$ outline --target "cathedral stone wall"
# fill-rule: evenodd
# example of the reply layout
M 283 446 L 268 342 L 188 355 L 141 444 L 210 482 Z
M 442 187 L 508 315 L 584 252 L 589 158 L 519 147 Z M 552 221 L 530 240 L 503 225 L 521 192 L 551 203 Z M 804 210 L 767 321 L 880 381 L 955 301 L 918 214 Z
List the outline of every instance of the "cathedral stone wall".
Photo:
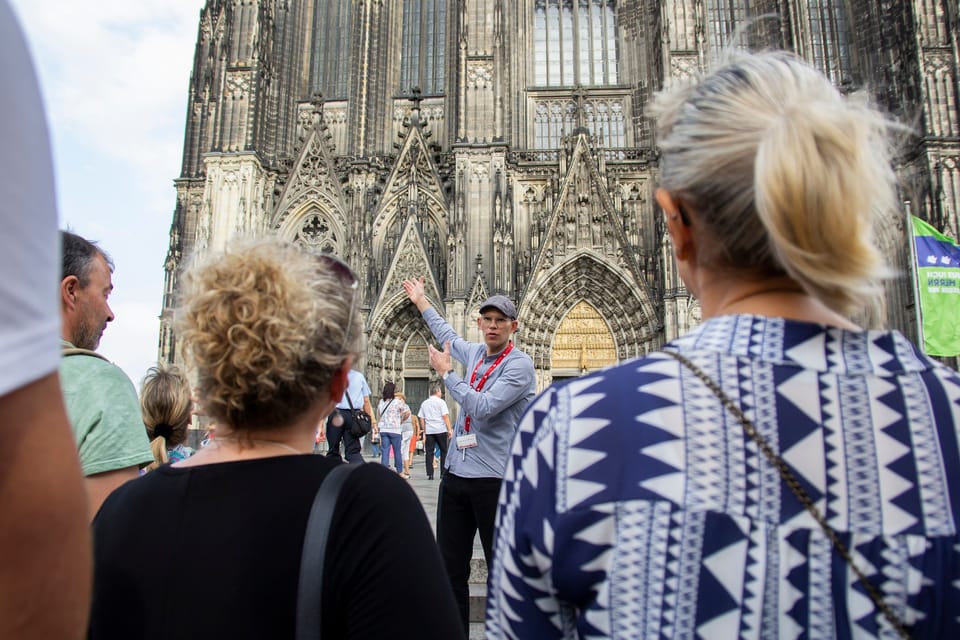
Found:
M 190 255 L 220 248 L 235 237 L 271 232 L 342 255 L 360 275 L 365 342 L 360 362 L 376 394 L 387 379 L 419 391 L 433 375 L 423 358 L 430 335 L 399 285 L 405 277 L 425 276 L 429 299 L 465 338 L 480 339 L 475 323 L 479 302 L 492 293 L 505 293 L 517 301 L 520 326 L 516 342 L 534 358 L 539 386 L 651 351 L 700 323 L 700 308 L 681 283 L 653 192 L 658 178 L 656 139 L 645 107 L 655 91 L 674 80 L 706 69 L 742 26 L 761 13 L 778 13 L 780 20 L 758 19 L 739 42 L 792 48 L 831 75 L 844 91 L 868 90 L 881 105 L 913 127 L 898 158 L 905 214 L 886 224 L 879 238 L 893 265 L 908 274 L 907 209 L 957 237 L 960 202 L 957 5 L 939 0 L 877 1 L 587 0 L 576 15 L 564 13 L 558 0 L 377 0 L 370 2 L 295 0 L 209 0 L 201 13 L 188 105 L 182 175 L 178 178 L 163 301 L 160 357 L 169 361 L 180 357 L 171 319 L 182 267 Z M 915 336 L 915 310 L 908 276 L 889 281 L 884 301 L 857 319 L 873 326 L 895 327 Z M 337 93 L 324 69 L 343 69 L 348 76 L 343 95 Z M 399 84 L 419 72 L 431 92 Z M 349 30 L 321 28 L 336 16 Z

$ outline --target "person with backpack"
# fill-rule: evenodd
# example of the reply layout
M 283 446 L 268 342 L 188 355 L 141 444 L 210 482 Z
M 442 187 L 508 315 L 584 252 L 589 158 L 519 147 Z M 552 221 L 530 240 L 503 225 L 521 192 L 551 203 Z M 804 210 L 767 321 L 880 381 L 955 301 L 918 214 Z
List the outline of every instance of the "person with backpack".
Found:
M 346 461 L 354 464 L 363 463 L 361 451 L 361 442 L 362 434 L 358 434 L 354 424 L 354 415 L 353 411 L 358 409 L 372 417 L 372 411 L 370 399 L 371 390 L 363 373 L 352 368 L 349 372 L 349 384 L 341 399 L 337 404 L 337 410 L 330 415 L 326 421 L 327 456 Z M 343 445 L 343 454 L 341 457 L 341 441 Z

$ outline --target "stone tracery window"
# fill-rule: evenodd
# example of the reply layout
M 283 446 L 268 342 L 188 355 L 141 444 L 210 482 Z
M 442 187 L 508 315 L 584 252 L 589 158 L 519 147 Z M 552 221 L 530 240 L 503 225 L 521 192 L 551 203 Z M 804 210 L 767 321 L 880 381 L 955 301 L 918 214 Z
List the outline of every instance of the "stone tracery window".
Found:
M 842 2 L 834 0 L 807 0 L 807 23 L 810 41 L 810 62 L 833 81 L 837 86 L 851 80 L 851 69 L 848 22 Z
M 563 136 L 570 134 L 577 125 L 576 104 L 568 98 L 537 100 L 534 104 L 534 128 L 533 149 L 557 149 L 561 147 Z M 583 104 L 585 124 L 590 133 L 596 137 L 599 145 L 605 148 L 621 148 L 626 146 L 626 133 L 625 110 L 623 98 L 591 98 Z
M 569 134 L 576 127 L 576 107 L 572 101 L 541 101 L 537 103 L 534 124 L 535 132 L 534 147 L 540 149 L 555 149 L 560 147 L 562 137 Z
M 338 239 L 325 217 L 320 214 L 312 214 L 305 217 L 303 222 L 295 238 L 295 240 L 311 247 L 318 248 L 322 251 L 329 253 L 338 253 Z
M 342 100 L 348 97 L 348 80 L 351 74 L 350 66 L 351 0 L 314 0 L 313 34 L 310 65 L 310 86 L 312 92 L 320 92 L 326 100 Z
M 596 136 L 601 146 L 607 148 L 618 148 L 626 146 L 625 135 L 625 126 L 622 103 L 618 101 L 599 101 L 586 103 L 584 107 L 588 129 Z
M 593 86 L 611 85 L 618 83 L 618 66 L 617 43 L 615 31 L 616 19 L 616 6 L 614 0 L 534 0 L 534 39 L 533 84 L 540 87 L 571 87 L 576 85 Z
M 746 44 L 745 34 L 738 34 L 737 29 L 743 25 L 750 16 L 751 4 L 750 0 L 707 0 L 706 6 L 707 31 L 709 55 L 710 59 L 715 62 L 725 48 L 732 46 L 742 46 Z M 736 42 L 732 39 L 737 35 Z
M 403 0 L 403 13 L 400 92 L 405 95 L 410 93 L 412 87 L 419 87 L 423 95 L 432 96 L 444 95 L 446 0 Z

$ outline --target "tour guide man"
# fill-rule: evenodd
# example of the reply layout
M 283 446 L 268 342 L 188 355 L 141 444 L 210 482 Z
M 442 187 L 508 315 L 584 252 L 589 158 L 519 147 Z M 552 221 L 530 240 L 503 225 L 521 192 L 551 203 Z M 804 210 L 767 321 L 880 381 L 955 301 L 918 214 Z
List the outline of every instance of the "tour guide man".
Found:
M 403 282 L 404 290 L 423 316 L 435 338 L 444 348 L 442 352 L 429 345 L 430 364 L 443 379 L 451 396 L 461 407 L 454 429 L 454 445 L 446 459 L 446 472 L 442 477 L 439 490 L 437 520 L 437 540 L 451 583 L 465 629 L 468 625 L 468 584 L 474 537 L 478 529 L 488 569 L 491 563 L 494 527 L 500 487 L 515 432 L 522 414 L 535 394 L 535 374 L 531 358 L 514 346 L 511 337 L 518 327 L 516 307 L 507 297 L 500 295 L 491 296 L 482 304 L 477 322 L 483 336 L 484 344 L 471 343 L 461 338 L 426 300 L 423 277 Z M 466 366 L 466 380 L 452 370 L 451 356 Z

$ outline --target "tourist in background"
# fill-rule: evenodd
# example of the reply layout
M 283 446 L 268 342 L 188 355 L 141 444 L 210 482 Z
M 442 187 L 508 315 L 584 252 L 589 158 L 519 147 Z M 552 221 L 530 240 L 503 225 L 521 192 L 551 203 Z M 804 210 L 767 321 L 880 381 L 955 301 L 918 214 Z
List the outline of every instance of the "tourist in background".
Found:
M 112 278 L 113 264 L 108 255 L 93 242 L 69 231 L 61 231 L 62 266 L 60 287 L 61 349 L 60 380 L 84 475 L 91 520 L 103 501 L 113 490 L 129 480 L 138 477 L 140 468 L 150 463 L 153 457 L 142 419 L 139 400 L 135 387 L 123 370 L 95 351 L 107 326 L 115 318 L 108 300 L 113 290 Z
M 402 437 L 402 423 L 405 418 L 405 414 L 409 414 L 409 409 L 404 401 L 396 397 L 396 387 L 394 382 L 387 382 L 384 386 L 378 406 L 378 424 L 381 441 L 381 463 L 384 467 L 389 465 L 391 451 L 393 452 L 395 469 L 398 474 L 403 474 Z
M 448 445 L 448 440 L 452 435 L 452 427 L 447 405 L 442 398 L 443 387 L 438 381 L 430 384 L 430 397 L 421 403 L 418 413 L 425 438 L 424 444 L 426 475 L 428 479 L 433 479 L 435 472 L 435 449 L 439 450 L 440 468 L 441 478 L 444 472 Z
M 181 370 L 174 365 L 161 364 L 149 369 L 141 384 L 140 404 L 143 421 L 147 431 L 154 460 L 145 470 L 150 471 L 167 462 L 176 462 L 192 456 L 195 451 L 186 445 L 188 429 L 193 415 L 193 404 L 189 382 Z
M 410 468 L 413 452 L 413 448 L 416 442 L 414 436 L 417 430 L 416 425 L 416 419 L 406 402 L 406 397 L 404 393 L 398 391 L 394 394 L 402 403 L 408 407 L 404 414 L 401 423 L 401 449 L 403 456 L 403 470 L 402 474 L 406 479 L 410 479 Z
M 960 446 L 960 375 L 928 358 L 897 331 L 862 329 L 848 317 L 876 300 L 888 270 L 875 241 L 875 231 L 902 222 L 888 147 L 893 124 L 871 107 L 863 94 L 842 95 L 820 72 L 789 53 L 733 53 L 706 76 L 675 81 L 649 105 L 659 130 L 661 187 L 656 191 L 680 276 L 702 307 L 703 324 L 658 352 L 549 389 L 532 403 L 519 428 L 499 505 L 497 546 L 487 599 L 487 638 L 737 638 L 960 637 Z
M 363 372 L 353 369 L 349 373 L 349 385 L 337 405 L 337 409 L 326 419 L 326 437 L 328 449 L 327 455 L 339 460 L 345 460 L 350 463 L 357 464 L 362 463 L 362 438 L 357 436 L 353 431 L 353 415 L 350 408 L 361 410 L 371 416 L 373 426 L 377 422 L 373 418 L 370 397 L 371 391 Z M 341 457 L 341 441 L 344 452 Z

